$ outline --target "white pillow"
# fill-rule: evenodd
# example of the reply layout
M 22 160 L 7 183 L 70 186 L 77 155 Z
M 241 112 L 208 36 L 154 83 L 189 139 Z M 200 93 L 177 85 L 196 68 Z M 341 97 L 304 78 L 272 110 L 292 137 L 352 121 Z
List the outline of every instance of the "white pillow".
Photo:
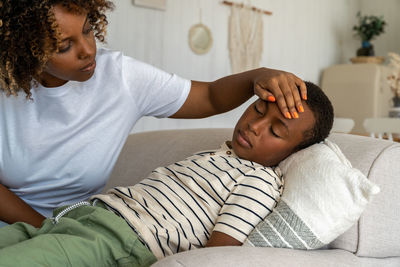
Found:
M 337 145 L 327 140 L 322 143 L 313 145 L 290 156 L 278 165 L 283 174 L 285 186 L 281 199 L 275 208 L 250 234 L 244 245 L 253 246 L 283 247 L 301 249 L 314 249 L 319 248 L 331 242 L 348 229 L 358 220 L 372 196 L 380 191 L 379 187 L 371 182 L 358 170 L 352 167 Z

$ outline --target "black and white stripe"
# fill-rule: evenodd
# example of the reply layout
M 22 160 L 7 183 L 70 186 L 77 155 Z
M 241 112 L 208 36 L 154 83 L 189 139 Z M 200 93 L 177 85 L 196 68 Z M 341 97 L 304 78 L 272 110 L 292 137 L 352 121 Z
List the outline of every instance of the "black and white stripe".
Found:
M 138 184 L 130 187 L 121 187 L 110 190 L 108 194 L 94 196 L 113 208 L 136 229 L 158 259 L 178 252 L 205 246 L 213 231 L 218 231 L 229 235 L 242 242 L 254 228 L 276 205 L 281 193 L 282 185 L 281 178 L 277 176 L 273 170 L 247 160 L 237 158 L 233 152 L 226 153 L 229 149 L 224 143 L 220 150 L 201 152 L 174 164 L 156 169 L 145 179 Z

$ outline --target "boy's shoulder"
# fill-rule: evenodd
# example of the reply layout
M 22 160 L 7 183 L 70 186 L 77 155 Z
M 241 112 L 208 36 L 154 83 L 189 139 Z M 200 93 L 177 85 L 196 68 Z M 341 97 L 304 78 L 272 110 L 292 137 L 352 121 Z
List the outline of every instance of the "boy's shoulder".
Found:
M 228 145 L 230 141 L 226 141 L 222 143 L 219 148 L 212 149 L 208 149 L 196 152 L 191 156 L 188 158 L 193 158 L 191 157 L 198 158 L 208 156 L 223 155 L 231 155 L 233 151 L 232 149 L 232 152 L 230 148 Z M 231 152 L 228 152 L 229 151 Z
M 226 141 L 221 144 L 219 148 L 200 151 L 195 153 L 191 156 L 185 159 L 184 161 L 201 161 L 218 163 L 219 162 L 228 164 L 236 168 L 242 166 L 249 166 L 252 168 L 268 168 L 261 165 L 257 163 L 238 157 L 235 153 L 231 145 L 231 141 Z

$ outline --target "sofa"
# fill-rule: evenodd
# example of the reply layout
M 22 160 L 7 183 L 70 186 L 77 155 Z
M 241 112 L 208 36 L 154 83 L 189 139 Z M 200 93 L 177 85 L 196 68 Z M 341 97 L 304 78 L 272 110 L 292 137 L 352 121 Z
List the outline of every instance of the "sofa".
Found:
M 328 138 L 337 144 L 353 165 L 380 187 L 381 191 L 369 204 L 356 224 L 324 248 L 316 250 L 297 250 L 281 248 L 243 247 L 222 247 L 198 249 L 169 256 L 155 263 L 153 267 L 168 266 L 267 266 L 372 266 L 400 266 L 400 143 L 349 134 L 333 133 Z M 167 165 L 190 155 L 194 152 L 207 149 L 217 148 L 224 140 L 230 140 L 232 133 L 232 129 L 187 129 L 183 130 L 167 130 L 130 134 L 104 191 L 114 186 L 132 185 L 138 182 L 156 167 Z

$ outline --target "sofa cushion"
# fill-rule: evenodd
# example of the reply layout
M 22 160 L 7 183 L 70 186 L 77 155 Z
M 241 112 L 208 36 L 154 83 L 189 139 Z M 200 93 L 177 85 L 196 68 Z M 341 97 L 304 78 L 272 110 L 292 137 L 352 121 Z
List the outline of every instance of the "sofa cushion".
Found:
M 374 257 L 382 257 L 399 256 L 400 246 L 398 239 L 400 231 L 400 224 L 398 223 L 400 204 L 398 191 L 400 187 L 400 144 L 366 137 L 347 134 L 333 134 L 328 138 L 338 144 L 344 154 L 351 162 L 354 167 L 358 169 L 381 188 L 381 191 L 368 206 L 357 224 L 356 224 L 330 244 L 328 248 L 336 248 L 343 249 L 361 256 Z M 232 129 L 192 129 L 188 130 L 166 130 L 131 134 L 126 143 L 105 189 L 118 185 L 131 185 L 137 183 L 156 167 L 166 165 L 181 159 L 197 151 L 216 147 L 222 142 L 232 137 Z
M 349 266 L 361 266 L 358 258 L 352 253 L 342 250 L 321 250 L 305 251 L 280 248 L 240 247 L 216 247 L 210 248 L 198 249 L 173 255 L 165 258 L 152 265 L 152 267 L 191 267 L 200 266 L 205 267 L 238 266 L 260 266 L 277 267 L 298 266 L 317 267 L 322 266 L 326 267 Z
M 282 247 L 301 249 L 314 249 L 322 247 L 328 244 L 352 226 L 358 219 L 373 195 L 379 193 L 379 187 L 372 183 L 358 170 L 352 167 L 350 163 L 336 145 L 328 140 L 323 143 L 316 144 L 290 156 L 279 164 L 285 181 L 285 188 L 280 201 L 275 209 L 252 232 L 245 243 L 255 246 Z
M 383 259 L 358 257 L 347 251 L 338 249 L 324 250 L 312 250 L 308 251 L 287 249 L 283 248 L 225 247 L 210 248 L 198 249 L 180 253 L 165 258 L 152 265 L 152 267 L 211 267 L 224 267 L 239 266 L 292 267 L 296 266 L 319 267 L 353 267 L 357 266 L 368 267 L 375 267 L 379 266 L 392 267 L 396 267 L 400 266 L 400 257 L 385 258 Z
M 362 136 L 338 134 L 333 134 L 328 138 L 339 145 L 347 158 L 351 160 L 353 167 L 360 169 L 366 175 L 368 179 L 376 184 L 380 187 L 381 191 L 368 206 L 365 211 L 361 216 L 357 226 L 353 227 L 335 240 L 329 246 L 329 248 L 340 248 L 353 252 L 357 255 L 365 257 L 396 257 L 400 256 L 400 242 L 397 241 L 400 234 L 400 225 L 399 221 L 400 213 L 400 197 L 399 193 L 400 185 L 400 144 L 398 143 Z
M 232 136 L 233 129 L 196 129 L 174 130 L 166 130 L 137 133 L 130 135 L 121 152 L 115 167 L 107 184 L 103 191 L 104 192 L 116 186 L 125 186 L 134 185 L 146 177 L 152 171 L 156 168 L 162 166 L 166 166 L 190 156 L 194 153 L 202 150 L 219 148 L 221 143 L 230 139 Z

